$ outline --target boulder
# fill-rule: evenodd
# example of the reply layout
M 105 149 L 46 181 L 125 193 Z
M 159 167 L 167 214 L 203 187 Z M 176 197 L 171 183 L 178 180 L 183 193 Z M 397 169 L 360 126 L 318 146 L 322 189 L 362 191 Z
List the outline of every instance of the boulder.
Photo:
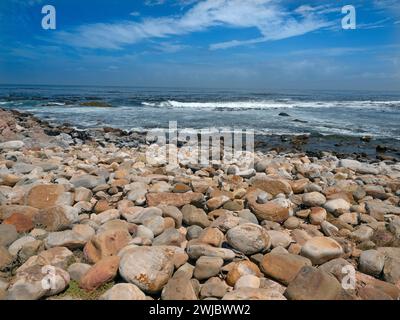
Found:
M 269 236 L 265 229 L 258 225 L 250 223 L 245 223 L 232 228 L 227 232 L 226 237 L 228 243 L 235 249 L 242 252 L 247 255 L 249 255 L 268 250 L 271 245 L 271 241 Z
M 311 260 L 313 264 L 322 264 L 328 261 L 339 257 L 343 254 L 343 250 L 340 244 L 331 238 L 325 237 L 314 237 L 306 242 L 302 247 L 301 251 L 301 255 Z

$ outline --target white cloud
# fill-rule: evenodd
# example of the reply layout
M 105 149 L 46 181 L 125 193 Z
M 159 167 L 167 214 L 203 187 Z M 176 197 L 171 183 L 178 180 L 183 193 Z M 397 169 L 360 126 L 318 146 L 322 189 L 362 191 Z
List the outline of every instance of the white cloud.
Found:
M 218 26 L 234 28 L 254 28 L 259 31 L 260 37 L 243 41 L 235 40 L 219 44 L 213 44 L 210 48 L 217 49 L 267 41 L 278 40 L 301 35 L 310 32 L 329 26 L 331 23 L 325 20 L 318 9 L 329 10 L 327 6 L 312 7 L 304 6 L 299 7 L 296 12 L 287 12 L 280 4 L 280 0 L 206 0 L 197 3 L 180 16 L 171 16 L 156 18 L 145 18 L 139 22 L 125 21 L 117 23 L 100 23 L 83 25 L 72 31 L 68 32 L 62 31 L 57 34 L 57 41 L 78 47 L 115 49 L 147 39 L 156 38 L 165 38 L 173 36 L 185 35 L 190 33 L 202 31 Z M 159 3 L 163 1 L 157 0 L 150 3 Z
M 140 12 L 136 11 L 134 11 L 128 14 L 131 16 L 135 16 L 134 17 L 140 16 Z

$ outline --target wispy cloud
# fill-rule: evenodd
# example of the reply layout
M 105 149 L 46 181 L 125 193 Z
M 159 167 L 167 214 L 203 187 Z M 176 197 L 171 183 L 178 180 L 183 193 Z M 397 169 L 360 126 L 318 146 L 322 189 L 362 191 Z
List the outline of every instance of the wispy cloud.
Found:
M 222 26 L 232 28 L 256 28 L 261 35 L 255 39 L 241 40 L 233 40 L 228 42 L 211 45 L 211 49 L 227 48 L 240 45 L 251 44 L 267 41 L 278 40 L 301 35 L 329 26 L 331 22 L 327 21 L 323 14 L 332 7 L 324 6 L 315 7 L 309 6 L 302 6 L 291 12 L 284 9 L 280 0 L 251 0 L 247 1 L 235 0 L 205 0 L 195 4 L 183 14 L 179 16 L 171 16 L 156 18 L 145 18 L 139 22 L 125 21 L 114 23 L 101 23 L 82 25 L 74 30 L 58 32 L 56 36 L 56 41 L 78 47 L 112 49 L 119 49 L 127 45 L 153 38 L 164 38 L 189 34 L 190 33 L 204 31 L 213 27 Z M 159 4 L 165 2 L 161 0 L 150 0 L 147 4 Z

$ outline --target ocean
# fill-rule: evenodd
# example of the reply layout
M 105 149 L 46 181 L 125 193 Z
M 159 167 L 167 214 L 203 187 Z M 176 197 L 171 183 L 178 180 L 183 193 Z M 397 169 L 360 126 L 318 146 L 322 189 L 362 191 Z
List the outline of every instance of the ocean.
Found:
M 254 129 L 257 135 L 291 135 L 308 134 L 312 136 L 345 136 L 354 137 L 371 136 L 378 139 L 400 140 L 400 93 L 390 92 L 334 91 L 297 91 L 293 90 L 275 91 L 204 89 L 115 87 L 67 86 L 0 85 L 0 108 L 27 111 L 51 123 L 59 124 L 66 123 L 81 129 L 101 127 L 105 126 L 138 131 L 154 128 L 168 128 L 170 121 L 177 121 L 179 129 L 190 129 L 211 128 L 228 130 L 233 129 Z M 104 102 L 108 107 L 81 106 L 81 102 Z

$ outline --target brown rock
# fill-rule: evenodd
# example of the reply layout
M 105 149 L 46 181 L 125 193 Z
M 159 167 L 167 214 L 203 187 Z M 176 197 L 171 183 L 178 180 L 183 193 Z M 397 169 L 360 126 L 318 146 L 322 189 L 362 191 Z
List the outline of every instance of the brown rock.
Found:
M 71 214 L 75 209 L 71 207 L 63 206 L 56 206 L 40 210 L 38 214 L 34 217 L 34 221 L 33 221 L 36 226 L 45 228 L 48 231 L 60 231 L 71 228 L 72 223 Z
M 217 228 L 213 228 L 209 227 L 209 228 L 204 229 L 201 233 L 198 239 L 200 243 L 201 242 L 207 244 L 209 244 L 215 247 L 221 247 L 221 245 L 224 239 L 224 234 Z
M 11 255 L 5 247 L 0 246 L 0 271 L 2 271 L 10 267 L 13 261 L 13 257 Z
M 10 224 L 15 226 L 18 233 L 23 232 L 28 232 L 34 228 L 34 225 L 32 220 L 30 217 L 20 213 L 15 212 L 17 213 L 14 213 L 9 217 L 2 222 L 5 224 Z
M 187 193 L 148 193 L 146 196 L 148 206 L 151 207 L 156 206 L 161 204 L 165 205 L 169 205 L 177 207 L 182 207 L 187 204 L 198 202 L 202 201 L 203 197 L 202 193 L 189 192 Z
M 102 259 L 89 269 L 87 273 L 81 278 L 80 283 L 80 287 L 88 291 L 92 291 L 115 278 L 118 270 L 120 258 L 117 256 L 109 256 L 111 257 L 106 257 Z
M 292 192 L 292 189 L 288 181 L 287 181 L 283 179 L 277 179 L 269 177 L 254 177 L 251 181 L 252 186 L 256 188 L 260 189 L 274 196 L 281 193 L 288 195 Z
M 128 231 L 123 229 L 111 229 L 103 232 L 95 236 L 85 245 L 84 249 L 84 253 L 86 257 L 91 263 L 95 263 L 106 257 L 113 256 L 117 255 L 119 251 L 129 243 L 132 239 Z
M 268 220 L 281 223 L 285 221 L 289 216 L 289 208 L 281 205 L 278 202 L 270 201 L 264 204 L 257 203 L 257 198 L 258 194 L 263 191 L 255 189 L 247 193 L 247 198 L 248 204 L 251 210 L 252 210 L 259 220 Z
M 56 206 L 56 205 L 69 204 L 65 202 L 65 194 L 64 196 L 65 191 L 64 186 L 60 185 L 53 185 L 47 184 L 49 185 L 37 185 L 31 188 L 26 197 L 26 205 L 36 208 L 40 209 L 44 209 Z
M 234 263 L 232 267 L 229 271 L 227 275 L 226 280 L 227 284 L 231 286 L 234 286 L 236 282 L 241 276 L 250 274 L 256 276 L 261 277 L 262 273 L 261 274 L 260 270 L 257 265 L 252 262 L 248 260 L 245 260 Z
M 267 276 L 284 284 L 288 285 L 297 275 L 303 266 L 311 266 L 312 264 L 310 260 L 301 256 L 296 255 L 292 254 L 280 254 L 270 253 L 265 255 L 261 263 L 261 269 Z
M 291 300 L 336 300 L 340 295 L 342 288 L 337 279 L 332 275 L 328 273 L 311 266 L 305 266 L 300 271 L 293 281 L 291 281 L 285 293 L 286 297 Z

